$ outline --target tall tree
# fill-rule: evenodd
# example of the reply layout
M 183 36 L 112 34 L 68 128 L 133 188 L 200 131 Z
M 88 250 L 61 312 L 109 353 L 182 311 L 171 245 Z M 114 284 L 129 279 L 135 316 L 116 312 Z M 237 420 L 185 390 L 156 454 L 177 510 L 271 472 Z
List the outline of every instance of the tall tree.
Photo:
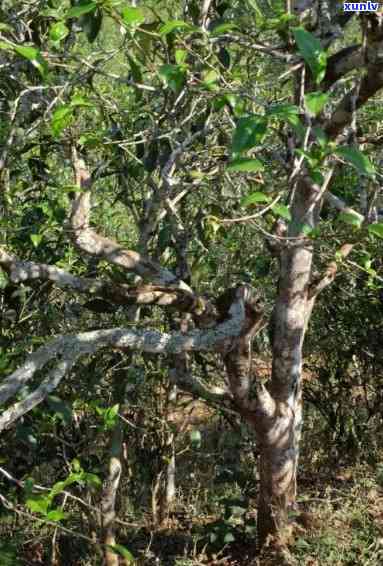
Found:
M 255 433 L 260 451 L 260 482 L 258 512 L 258 542 L 261 547 L 270 535 L 280 537 L 288 523 L 289 511 L 296 506 L 296 483 L 302 416 L 302 348 L 311 313 L 319 293 L 333 281 L 339 265 L 352 251 L 354 243 L 366 237 L 381 237 L 383 228 L 374 211 L 381 176 L 358 146 L 357 111 L 383 88 L 381 12 L 360 14 L 357 21 L 328 1 L 278 2 L 273 10 L 267 2 L 209 2 L 199 3 L 189 0 L 178 19 L 149 2 L 120 9 L 114 2 L 82 2 L 33 15 L 36 29 L 15 26 L 15 11 L 9 13 L 1 44 L 6 69 L 17 60 L 20 75 L 10 83 L 10 121 L 0 162 L 4 187 L 2 207 L 10 228 L 11 172 L 21 177 L 15 162 L 32 150 L 30 169 L 34 188 L 44 186 L 48 170 L 64 159 L 69 215 L 65 229 L 81 257 L 95 258 L 86 269 L 96 269 L 96 276 L 73 274 L 57 265 L 19 259 L 10 249 L 14 241 L 0 249 L 0 263 L 13 285 L 46 280 L 63 289 L 86 296 L 90 310 L 110 306 L 159 307 L 180 313 L 179 327 L 167 322 L 169 331 L 125 327 L 95 329 L 57 337 L 27 356 L 25 362 L 0 383 L 0 403 L 5 404 L 48 365 L 41 383 L 23 399 L 7 405 L 0 418 L 0 430 L 6 429 L 44 400 L 74 368 L 79 358 L 106 348 L 166 355 L 170 379 L 181 389 L 242 416 Z M 227 249 L 243 227 L 252 243 L 260 231 L 279 267 L 278 282 L 269 326 L 272 363 L 270 379 L 262 381 L 252 366 L 252 342 L 267 320 L 251 262 L 249 266 L 252 287 L 233 275 L 234 264 L 225 276 L 214 273 L 211 244 L 218 235 Z M 117 200 L 125 206 L 136 236 L 136 250 L 129 249 L 92 226 L 92 204 L 108 176 L 116 180 Z M 340 212 L 344 221 L 359 231 L 339 231 L 340 245 L 332 248 L 333 260 L 314 274 L 313 265 L 323 210 L 329 206 Z M 338 167 L 353 166 L 368 185 L 367 203 L 359 213 L 330 189 Z M 86 57 L 74 49 L 81 29 L 91 44 L 99 37 L 102 21 L 122 29 L 121 39 L 113 47 L 95 46 Z M 210 352 L 222 360 L 226 371 L 226 385 L 218 387 L 203 375 L 195 354 Z M 201 251 L 210 260 L 208 295 L 201 281 Z M 43 247 L 43 230 L 30 236 L 34 248 Z M 263 206 L 245 217 L 242 207 Z M 102 272 L 101 260 L 111 266 L 108 279 Z M 25 129 L 13 148 L 17 127 Z M 74 182 L 69 182 L 69 161 L 73 169 Z M 39 128 L 40 139 L 29 138 Z M 214 253 L 219 255 L 219 243 L 214 242 Z M 361 43 L 348 42 L 355 34 Z M 246 251 L 259 253 L 243 242 Z M 274 167 L 282 181 L 275 182 Z M 19 110 L 25 97 L 28 105 Z M 48 28 L 50 41 L 44 45 Z

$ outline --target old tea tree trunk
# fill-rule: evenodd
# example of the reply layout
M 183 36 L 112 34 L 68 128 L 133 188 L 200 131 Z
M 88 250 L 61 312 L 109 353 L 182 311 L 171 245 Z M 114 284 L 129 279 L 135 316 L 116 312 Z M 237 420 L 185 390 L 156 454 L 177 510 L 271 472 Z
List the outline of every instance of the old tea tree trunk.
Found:
M 298 183 L 295 202 L 292 208 L 292 219 L 287 236 L 296 239 L 288 240 L 283 244 L 280 254 L 280 276 L 278 293 L 271 323 L 272 351 L 273 355 L 272 374 L 267 405 L 256 412 L 254 424 L 261 451 L 260 464 L 260 491 L 258 509 L 258 545 L 263 546 L 269 534 L 281 532 L 282 528 L 287 522 L 287 511 L 294 506 L 296 491 L 296 476 L 302 415 L 301 382 L 302 348 L 310 302 L 308 296 L 313 251 L 310 242 L 294 227 L 313 222 L 312 213 L 308 212 L 315 196 L 311 191 L 309 183 L 303 180 Z

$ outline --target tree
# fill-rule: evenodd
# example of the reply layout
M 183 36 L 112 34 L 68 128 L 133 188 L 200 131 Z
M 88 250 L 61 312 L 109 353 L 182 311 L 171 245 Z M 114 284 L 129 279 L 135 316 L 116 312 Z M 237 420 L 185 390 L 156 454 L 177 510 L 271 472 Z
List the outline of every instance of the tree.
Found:
M 270 535 L 281 537 L 296 503 L 296 483 L 302 415 L 302 346 L 313 308 L 319 293 L 334 280 L 340 263 L 352 252 L 355 243 L 382 236 L 383 228 L 376 216 L 380 174 L 357 145 L 376 141 L 375 131 L 363 132 L 355 125 L 358 113 L 383 87 L 382 63 L 379 55 L 383 39 L 380 13 L 345 14 L 328 2 L 276 2 L 272 9 L 269 2 L 220 2 L 184 2 L 183 13 L 170 16 L 171 7 L 156 9 L 151 1 L 133 7 L 106 2 L 77 2 L 73 7 L 50 4 L 49 10 L 33 13 L 33 28 L 15 29 L 16 6 L 6 15 L 1 46 L 6 68 L 17 62 L 18 75 L 9 86 L 10 125 L 3 133 L 2 179 L 5 186 L 2 207 L 9 228 L 13 193 L 11 173 L 17 176 L 13 186 L 20 190 L 26 172 L 16 170 L 17 159 L 29 156 L 29 174 L 35 189 L 49 184 L 53 170 L 62 174 L 54 183 L 70 196 L 63 199 L 70 210 L 67 226 L 58 218 L 58 199 L 43 209 L 49 229 L 66 229 L 80 256 L 95 258 L 86 268 L 97 276 L 75 275 L 57 265 L 57 239 L 53 264 L 19 259 L 9 248 L 28 248 L 12 240 L 1 249 L 0 263 L 13 285 L 39 280 L 86 296 L 90 310 L 109 306 L 158 307 L 178 312 L 181 319 L 167 323 L 168 331 L 125 327 L 89 330 L 54 338 L 27 356 L 26 361 L 0 384 L 0 403 L 5 404 L 49 364 L 41 383 L 24 398 L 8 406 L 0 418 L 0 429 L 5 429 L 44 400 L 74 368 L 79 358 L 106 349 L 165 355 L 170 380 L 180 388 L 243 417 L 255 433 L 260 451 L 260 487 L 258 509 L 258 542 L 261 547 Z M 265 251 L 251 248 L 263 233 L 270 253 L 278 263 L 278 282 L 269 326 L 272 363 L 271 378 L 264 383 L 252 368 L 252 342 L 267 320 L 254 272 L 253 255 L 266 261 Z M 114 205 L 119 201 L 135 227 L 126 229 L 129 242 L 135 241 L 136 252 L 127 248 L 111 236 L 102 236 L 91 221 L 92 198 L 103 198 L 103 184 L 113 178 Z M 348 195 L 331 193 L 331 182 L 343 167 L 355 167 L 366 197 L 362 211 L 347 205 Z M 223 275 L 218 257 L 244 235 L 250 240 L 242 243 L 251 260 L 247 262 L 253 287 L 233 276 L 236 263 Z M 202 377 L 195 353 L 212 353 L 223 361 L 227 385 L 218 387 Z M 326 237 L 325 214 L 333 227 L 337 210 L 346 227 L 337 229 L 336 245 Z M 43 255 L 44 230 L 30 235 L 34 253 Z M 327 242 L 333 257 L 327 265 L 315 253 L 322 241 Z M 86 55 L 75 49 L 82 41 L 78 30 L 84 31 L 92 47 Z M 262 207 L 244 217 L 242 207 Z M 110 40 L 119 25 L 123 32 L 121 38 Z M 101 42 L 101 24 L 111 46 Z M 76 180 L 69 182 L 69 160 Z M 322 271 L 313 270 L 314 259 Z M 276 184 L 273 168 L 279 172 Z M 353 35 L 362 39 L 354 44 Z

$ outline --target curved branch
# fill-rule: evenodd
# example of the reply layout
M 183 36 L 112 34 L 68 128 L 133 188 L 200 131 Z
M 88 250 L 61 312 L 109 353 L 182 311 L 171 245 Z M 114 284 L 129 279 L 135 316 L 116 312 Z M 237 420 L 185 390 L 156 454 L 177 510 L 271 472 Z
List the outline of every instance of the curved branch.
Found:
M 194 294 L 187 290 L 171 287 L 148 285 L 143 285 L 136 287 L 131 287 L 125 284 L 119 284 L 106 280 L 94 279 L 75 276 L 56 266 L 31 262 L 21 261 L 0 247 L 0 264 L 8 273 L 12 282 L 16 284 L 24 281 L 39 280 L 51 281 L 63 289 L 70 289 L 88 296 L 101 298 L 118 305 L 153 304 L 160 306 L 170 306 L 182 312 L 190 312 L 201 325 L 211 324 L 216 318 L 215 308 L 209 301 L 202 297 Z
M 132 330 L 120 328 L 87 332 L 74 335 L 61 336 L 49 344 L 42 347 L 28 357 L 26 362 L 2 382 L 0 386 L 0 404 L 3 404 L 51 360 L 61 357 L 59 362 L 43 381 L 38 388 L 24 400 L 13 405 L 0 416 L 0 431 L 29 411 L 44 399 L 48 393 L 55 389 L 63 377 L 73 366 L 80 356 L 94 353 L 100 349 L 108 346 L 113 348 L 122 349 L 133 348 L 140 351 L 161 354 L 178 354 L 182 352 L 201 351 L 219 351 L 226 348 L 233 338 L 240 335 L 245 319 L 245 305 L 248 295 L 248 288 L 244 285 L 236 290 L 234 300 L 228 311 L 228 318 L 214 328 L 205 331 L 194 330 L 185 334 L 179 332 L 173 334 L 163 333 L 153 330 Z
M 353 45 L 345 48 L 334 54 L 328 58 L 326 73 L 321 86 L 326 91 L 332 85 L 354 69 L 359 68 L 364 64 L 364 53 L 361 45 Z
M 309 287 L 308 294 L 308 299 L 310 300 L 316 298 L 318 294 L 322 291 L 333 282 L 336 276 L 338 269 L 338 263 L 335 261 L 331 261 L 328 265 L 323 275 L 317 279 L 312 282 Z M 350 254 L 354 247 L 354 244 L 344 244 L 337 253 L 339 258 L 344 259 Z
M 349 125 L 352 120 L 353 112 L 361 107 L 383 87 L 383 69 L 382 62 L 383 34 L 383 28 L 380 21 L 379 14 L 370 13 L 363 16 L 362 22 L 366 27 L 366 39 L 367 43 L 366 48 L 365 55 L 367 63 L 367 72 L 360 84 L 347 93 L 340 102 L 330 118 L 325 125 L 325 132 L 332 139 L 342 132 L 345 126 Z
M 81 251 L 93 256 L 101 257 L 110 263 L 134 272 L 145 279 L 150 280 L 161 285 L 172 284 L 191 291 L 188 286 L 177 278 L 173 273 L 151 259 L 143 257 L 138 253 L 124 248 L 114 240 L 101 236 L 89 226 L 91 206 L 91 176 L 88 171 L 83 160 L 78 158 L 74 150 L 72 160 L 77 184 L 82 191 L 74 199 L 70 216 L 71 239 L 77 248 Z

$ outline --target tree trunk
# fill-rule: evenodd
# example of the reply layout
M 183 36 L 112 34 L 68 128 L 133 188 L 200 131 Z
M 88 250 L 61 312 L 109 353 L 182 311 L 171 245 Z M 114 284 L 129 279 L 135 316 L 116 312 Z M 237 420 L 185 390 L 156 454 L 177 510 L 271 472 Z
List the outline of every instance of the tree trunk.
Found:
M 316 193 L 312 192 L 309 179 L 305 178 L 297 184 L 296 195 L 292 208 L 292 221 L 289 228 L 288 237 L 301 238 L 284 245 L 280 255 L 280 277 L 277 298 L 271 322 L 271 333 L 273 361 L 271 382 L 268 391 L 274 403 L 273 412 L 254 421 L 260 448 L 260 489 L 258 513 L 258 546 L 262 547 L 269 535 L 279 538 L 283 543 L 283 533 L 288 524 L 288 510 L 294 508 L 296 496 L 296 480 L 302 422 L 302 393 L 301 389 L 302 347 L 311 304 L 308 298 L 313 251 L 310 242 L 305 241 L 301 231 L 304 224 L 314 227 L 316 211 L 314 199 Z
M 120 480 L 122 468 L 121 462 L 122 432 L 122 428 L 120 423 L 118 423 L 112 434 L 110 455 L 109 464 L 109 472 L 104 485 L 101 504 L 102 518 L 102 540 L 105 545 L 114 546 L 116 543 L 114 529 L 114 525 L 116 514 L 115 508 L 117 492 Z M 118 566 L 119 562 L 118 555 L 106 546 L 104 554 L 105 566 Z

